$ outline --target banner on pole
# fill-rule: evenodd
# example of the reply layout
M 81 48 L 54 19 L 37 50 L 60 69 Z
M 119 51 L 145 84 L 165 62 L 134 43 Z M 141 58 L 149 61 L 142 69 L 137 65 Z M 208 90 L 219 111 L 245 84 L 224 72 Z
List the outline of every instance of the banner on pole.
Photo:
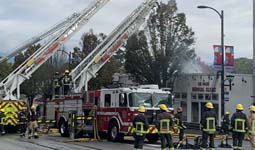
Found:
M 220 45 L 213 45 L 214 51 L 214 66 L 215 70 L 220 71 L 222 67 L 221 64 L 222 66 L 222 49 Z
M 225 68 L 226 70 L 231 72 L 232 71 L 234 70 L 234 47 L 232 46 L 225 46 Z

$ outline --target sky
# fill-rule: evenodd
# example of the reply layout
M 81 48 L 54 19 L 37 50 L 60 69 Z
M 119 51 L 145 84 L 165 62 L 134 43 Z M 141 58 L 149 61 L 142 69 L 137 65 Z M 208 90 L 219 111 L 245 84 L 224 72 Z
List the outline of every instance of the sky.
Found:
M 193 46 L 195 49 L 196 53 L 200 59 L 208 64 L 213 64 L 213 45 L 220 45 L 220 17 L 213 11 L 209 9 L 198 9 L 197 5 L 205 5 L 213 7 L 219 11 L 224 10 L 224 25 L 225 33 L 224 35 L 225 45 L 234 46 L 235 52 L 235 58 L 243 57 L 252 58 L 253 54 L 252 47 L 252 35 L 253 31 L 252 27 L 252 0 L 176 0 L 178 8 L 178 13 L 186 13 L 187 22 L 188 26 L 192 28 L 195 33 L 196 42 Z M 0 54 L 8 55 L 16 46 L 47 29 L 75 12 L 79 12 L 83 9 L 87 7 L 92 0 L 12 0 L 11 2 L 7 0 L 0 0 Z M 70 41 L 66 43 L 66 47 L 70 48 L 79 45 L 80 38 L 83 33 L 92 29 L 97 33 L 101 32 L 107 34 L 108 34 L 127 16 L 138 6 L 145 0 L 112 0 L 104 7 L 90 20 L 88 24 L 83 27 Z

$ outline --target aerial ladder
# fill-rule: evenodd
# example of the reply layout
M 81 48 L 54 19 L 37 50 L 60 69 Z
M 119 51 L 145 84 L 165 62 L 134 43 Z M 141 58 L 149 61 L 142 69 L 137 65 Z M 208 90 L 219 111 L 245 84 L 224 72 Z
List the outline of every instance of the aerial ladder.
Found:
M 75 93 L 82 93 L 83 88 L 86 92 L 88 88 L 87 84 L 89 80 L 94 77 L 96 77 L 97 72 L 103 67 L 105 63 L 107 63 L 110 58 L 124 45 L 125 45 L 129 37 L 136 32 L 145 21 L 147 16 L 149 15 L 151 11 L 155 6 L 157 1 L 155 0 L 147 0 L 144 2 L 120 23 L 117 27 L 117 28 L 112 31 L 103 42 L 96 47 L 81 63 L 76 66 L 76 68 L 72 70 L 70 74 L 72 78 L 73 82 L 73 89 Z
M 146 0 L 142 3 L 114 29 L 100 44 L 71 71 L 70 75 L 72 79 L 74 96 L 66 95 L 65 100 L 73 99 L 76 100 L 75 94 L 79 95 L 85 91 L 88 91 L 88 83 L 90 79 L 96 77 L 97 72 L 101 69 L 118 50 L 127 43 L 128 38 L 138 31 L 139 29 L 146 20 L 146 18 L 157 4 L 157 0 Z M 94 134 L 94 138 L 97 139 L 99 138 L 98 133 L 97 120 L 96 113 L 98 107 L 94 106 L 90 108 L 88 113 L 83 113 L 88 110 L 80 110 L 81 105 L 76 107 L 74 111 L 67 113 L 58 114 L 58 116 L 65 116 L 62 121 L 60 117 L 59 122 L 64 126 L 63 122 L 68 122 L 68 131 L 71 138 L 75 138 L 77 134 L 78 135 L 84 130 L 92 130 Z M 74 107 L 79 102 L 72 100 Z M 92 127 L 86 129 L 86 126 Z M 71 101 L 67 104 L 70 105 Z M 64 119 L 68 118 L 68 120 Z M 70 110 L 71 109 L 65 109 Z M 77 112 L 83 112 L 81 113 Z
M 20 100 L 20 86 L 23 82 L 31 77 L 34 72 L 52 56 L 53 56 L 56 51 L 76 33 L 80 30 L 82 26 L 86 24 L 92 16 L 102 8 L 106 3 L 111 0 L 94 0 L 87 8 L 83 10 L 79 13 L 75 13 L 63 21 L 57 24 L 51 28 L 47 31 L 39 35 L 32 38 L 16 48 L 13 53 L 12 53 L 6 57 L 1 57 L 0 62 L 5 61 L 13 57 L 17 54 L 23 52 L 27 48 L 32 45 L 41 42 L 42 46 L 36 51 L 26 60 L 11 73 L 2 81 L 0 83 L 0 99 L 7 100 Z

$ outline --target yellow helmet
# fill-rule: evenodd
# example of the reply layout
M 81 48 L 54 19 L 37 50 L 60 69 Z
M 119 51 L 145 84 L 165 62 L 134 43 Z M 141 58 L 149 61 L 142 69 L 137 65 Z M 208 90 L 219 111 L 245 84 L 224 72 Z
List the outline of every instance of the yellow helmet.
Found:
M 23 107 L 22 110 L 27 110 L 27 107 Z
M 4 112 L 4 109 L 0 109 L 0 112 Z
M 253 105 L 250 106 L 250 111 L 251 111 L 255 112 L 255 106 Z
M 242 104 L 237 104 L 236 106 L 236 110 L 241 110 L 241 112 L 244 108 Z
M 32 104 L 31 109 L 36 109 L 36 107 L 37 106 L 33 105 Z
M 212 103 L 211 102 L 207 102 L 206 105 L 206 107 L 210 109 L 214 108 Z
M 146 110 L 144 106 L 139 106 L 138 111 L 142 113 L 144 113 Z
M 225 112 L 225 115 L 230 115 L 230 112 Z
M 65 73 L 69 73 L 69 70 L 65 70 Z
M 159 106 L 161 110 L 167 111 L 167 106 L 164 104 L 160 104 Z

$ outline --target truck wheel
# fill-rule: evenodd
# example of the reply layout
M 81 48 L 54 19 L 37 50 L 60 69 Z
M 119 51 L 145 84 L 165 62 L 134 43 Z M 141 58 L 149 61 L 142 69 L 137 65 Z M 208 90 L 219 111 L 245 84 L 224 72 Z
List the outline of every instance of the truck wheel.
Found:
M 122 141 L 124 137 L 124 134 L 119 133 L 119 129 L 118 125 L 116 121 L 111 121 L 109 125 L 108 136 L 108 140 L 111 141 L 115 142 Z
M 60 133 L 62 137 L 69 137 L 68 125 L 67 124 L 65 121 L 66 120 L 61 120 L 59 123 L 59 133 Z
M 156 143 L 158 141 L 159 137 L 159 135 L 157 134 L 147 134 L 146 137 L 150 144 L 151 143 Z

